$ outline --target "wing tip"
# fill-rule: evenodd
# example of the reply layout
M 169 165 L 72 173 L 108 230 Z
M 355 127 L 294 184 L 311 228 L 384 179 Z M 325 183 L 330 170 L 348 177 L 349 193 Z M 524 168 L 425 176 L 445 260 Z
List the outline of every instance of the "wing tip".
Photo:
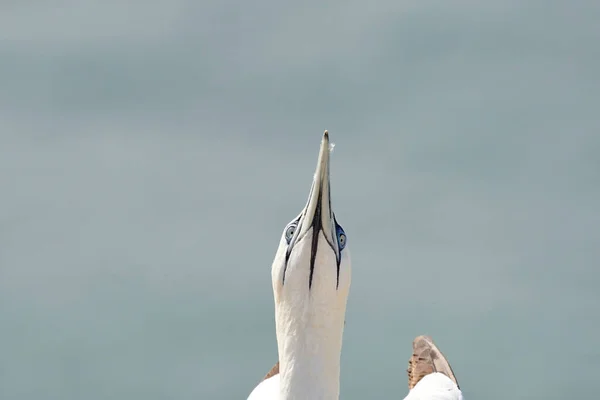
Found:
M 407 372 L 408 374 L 408 382 L 409 390 L 413 388 L 425 376 L 434 372 L 440 372 L 447 376 L 459 387 L 458 382 L 450 365 L 447 359 L 435 344 L 431 336 L 425 335 L 420 335 L 415 338 L 412 345 L 413 349 L 413 353 L 409 360 Z
M 279 360 L 265 376 L 263 379 L 263 381 L 270 378 L 271 377 L 278 374 L 279 372 Z

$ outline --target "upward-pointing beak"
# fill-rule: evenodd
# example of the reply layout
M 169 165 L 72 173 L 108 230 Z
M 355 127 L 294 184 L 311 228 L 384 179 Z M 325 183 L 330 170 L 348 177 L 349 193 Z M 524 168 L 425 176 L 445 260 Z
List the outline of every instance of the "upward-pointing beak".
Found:
M 330 193 L 330 171 L 329 167 L 330 153 L 330 145 L 328 131 L 326 130 L 323 135 L 316 169 L 308 201 L 299 222 L 299 233 L 295 235 L 298 240 L 303 237 L 312 229 L 311 236 L 310 274 L 309 277 L 309 290 L 312 286 L 313 276 L 315 265 L 316 256 L 319 249 L 319 238 L 321 231 L 330 249 L 329 250 L 334 252 L 336 257 L 338 270 L 338 280 L 339 278 L 339 265 L 340 257 L 338 243 L 335 236 L 334 218 L 331 206 Z
M 283 282 L 285 282 L 285 273 L 289 258 L 296 243 L 303 240 L 310 240 L 310 263 L 309 290 L 312 286 L 316 258 L 318 250 L 334 252 L 337 265 L 337 284 L 339 284 L 339 275 L 341 256 L 337 236 L 337 226 L 331 206 L 330 191 L 330 145 L 328 131 L 325 130 L 322 138 L 317 165 L 307 204 L 299 216 L 297 222 L 297 228 L 288 244 L 286 255 L 286 266 L 283 272 Z M 326 243 L 321 242 L 322 248 L 319 248 L 319 238 L 322 233 Z
M 319 158 L 317 162 L 317 167 L 306 205 L 300 223 L 300 232 L 298 232 L 298 239 L 306 234 L 310 228 L 314 228 L 313 234 L 316 240 L 321 229 L 327 241 L 331 241 L 333 237 L 333 214 L 331 208 L 331 201 L 329 185 L 329 133 L 325 131 L 319 152 Z
M 327 241 L 333 241 L 333 216 L 331 207 L 330 190 L 330 171 L 329 167 L 330 155 L 330 145 L 328 131 L 325 129 L 321 144 L 315 173 L 309 197 L 300 226 L 300 231 L 297 237 L 302 237 L 312 227 L 314 228 L 313 235 L 318 238 L 318 231 L 322 230 Z

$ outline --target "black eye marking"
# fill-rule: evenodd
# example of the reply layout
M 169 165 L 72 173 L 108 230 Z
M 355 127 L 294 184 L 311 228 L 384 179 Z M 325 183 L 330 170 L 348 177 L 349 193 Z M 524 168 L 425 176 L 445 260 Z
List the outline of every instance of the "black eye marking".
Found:
M 285 276 L 287 268 L 287 264 L 291 253 L 292 246 L 289 245 L 294 237 L 294 234 L 302 227 L 298 227 L 298 223 L 304 213 L 303 213 L 289 224 L 285 232 L 285 237 L 288 244 L 288 248 L 286 251 L 285 263 L 284 268 L 282 279 L 282 284 L 286 283 L 285 282 Z
M 288 244 L 289 245 L 297 228 L 297 224 L 295 222 L 288 226 L 285 233 L 286 240 Z
M 322 216 L 321 204 L 322 194 L 319 192 L 315 212 L 309 228 L 305 230 L 303 237 L 298 237 L 299 233 L 302 229 L 307 220 L 303 220 L 299 226 L 299 222 L 305 215 L 306 209 L 293 221 L 288 226 L 285 232 L 285 236 L 288 246 L 286 252 L 285 263 L 282 278 L 282 284 L 284 284 L 289 259 L 294 245 L 312 230 L 312 234 L 309 282 L 309 291 L 312 287 L 312 283 L 319 240 L 319 235 L 323 230 L 321 214 Z M 341 251 L 345 248 L 347 241 L 346 235 L 342 227 L 338 224 L 334 214 L 332 213 L 334 224 L 334 238 L 325 237 L 326 242 L 336 255 L 337 272 L 336 281 L 336 290 L 339 289 L 339 283 L 341 256 Z M 337 247 L 333 244 L 337 242 Z
M 341 254 L 342 250 L 344 249 L 346 245 L 347 239 L 346 235 L 343 229 L 339 224 L 334 213 L 334 217 L 333 217 L 336 230 L 336 234 L 338 243 L 339 252 L 337 262 L 337 282 L 336 289 L 339 288 L 339 276 L 340 272 Z

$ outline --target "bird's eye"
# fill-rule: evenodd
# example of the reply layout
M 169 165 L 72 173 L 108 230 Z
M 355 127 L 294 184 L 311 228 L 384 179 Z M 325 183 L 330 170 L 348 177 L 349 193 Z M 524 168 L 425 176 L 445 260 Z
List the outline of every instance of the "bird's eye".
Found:
M 347 239 L 346 235 L 343 229 L 340 225 L 336 226 L 338 245 L 340 251 L 343 250 L 346 245 Z
M 294 234 L 297 227 L 297 225 L 296 223 L 292 223 L 292 224 L 288 226 L 285 232 L 285 237 L 288 244 L 289 244 Z

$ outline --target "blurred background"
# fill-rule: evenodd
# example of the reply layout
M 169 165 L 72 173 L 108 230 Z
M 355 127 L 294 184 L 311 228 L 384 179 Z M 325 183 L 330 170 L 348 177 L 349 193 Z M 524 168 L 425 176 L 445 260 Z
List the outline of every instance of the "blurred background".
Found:
M 406 367 L 415 335 L 430 333 L 451 362 L 467 399 L 544 399 L 593 398 L 600 371 L 600 269 L 600 117 L 600 3 L 593 1 L 346 1 L 290 3 L 271 1 L 46 1 L 4 1 L 0 6 L 0 400 L 200 399 L 244 399 L 277 359 L 270 268 L 282 230 L 306 203 L 323 129 L 329 129 L 334 144 L 332 178 L 334 211 L 348 235 L 353 261 L 353 281 L 349 301 L 342 359 L 342 399 L 403 398 L 407 391 Z

